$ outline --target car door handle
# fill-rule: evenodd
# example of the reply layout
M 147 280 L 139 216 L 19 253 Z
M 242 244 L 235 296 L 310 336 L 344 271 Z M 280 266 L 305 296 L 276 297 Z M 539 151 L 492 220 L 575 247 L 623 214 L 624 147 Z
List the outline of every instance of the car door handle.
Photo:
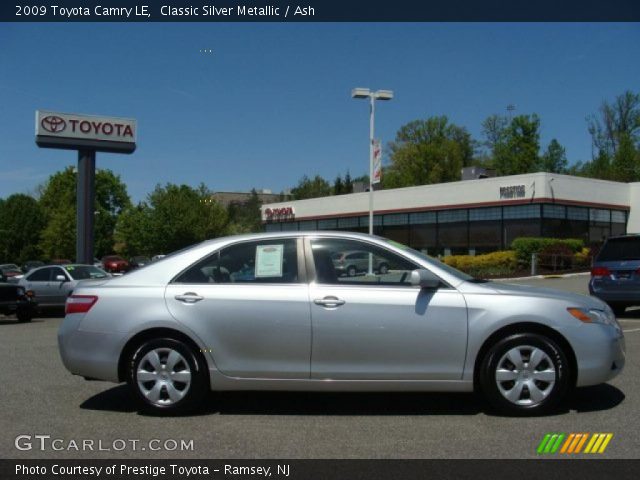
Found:
M 195 293 L 191 292 L 187 292 L 187 293 L 181 295 L 177 295 L 176 294 L 175 299 L 184 303 L 195 303 L 204 299 L 204 297 L 200 296 Z
M 345 304 L 345 301 L 336 297 L 332 296 L 328 296 L 321 299 L 314 299 L 314 304 L 319 305 L 326 307 L 337 307 Z

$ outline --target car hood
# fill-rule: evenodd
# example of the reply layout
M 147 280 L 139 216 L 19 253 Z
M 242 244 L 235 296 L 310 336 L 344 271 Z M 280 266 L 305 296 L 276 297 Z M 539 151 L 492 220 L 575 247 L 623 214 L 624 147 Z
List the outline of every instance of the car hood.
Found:
M 497 282 L 489 282 L 482 285 L 486 288 L 491 290 L 497 294 L 505 295 L 524 296 L 561 300 L 576 306 L 584 306 L 590 308 L 595 308 L 602 309 L 604 304 L 601 300 L 590 296 L 548 288 L 536 287 L 531 286 Z

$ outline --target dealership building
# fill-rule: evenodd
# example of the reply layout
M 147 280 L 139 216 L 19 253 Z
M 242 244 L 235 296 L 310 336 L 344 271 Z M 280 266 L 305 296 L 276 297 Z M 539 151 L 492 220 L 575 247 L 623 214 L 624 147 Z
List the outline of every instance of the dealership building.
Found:
M 509 248 L 515 237 L 536 236 L 583 239 L 587 243 L 600 242 L 608 236 L 629 233 L 640 233 L 640 183 L 623 183 L 541 172 L 530 174 L 468 180 L 448 183 L 374 191 L 374 233 L 409 245 L 432 255 L 475 254 Z M 266 231 L 325 230 L 368 231 L 369 192 L 358 193 L 267 204 L 262 205 L 262 219 Z

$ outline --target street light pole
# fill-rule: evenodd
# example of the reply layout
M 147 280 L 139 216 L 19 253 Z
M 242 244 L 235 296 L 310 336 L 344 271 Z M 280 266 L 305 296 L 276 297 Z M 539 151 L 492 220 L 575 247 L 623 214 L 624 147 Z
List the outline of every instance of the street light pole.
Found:
M 374 92 L 367 88 L 354 88 L 352 91 L 352 98 L 364 99 L 368 98 L 370 102 L 370 124 L 369 147 L 369 215 L 368 230 L 370 235 L 373 235 L 374 230 L 373 227 L 373 197 L 374 191 L 373 187 L 374 165 L 374 134 L 375 112 L 375 100 L 391 100 L 393 97 L 393 92 L 389 90 L 379 90 Z M 369 254 L 368 274 L 372 276 L 373 270 L 373 255 Z

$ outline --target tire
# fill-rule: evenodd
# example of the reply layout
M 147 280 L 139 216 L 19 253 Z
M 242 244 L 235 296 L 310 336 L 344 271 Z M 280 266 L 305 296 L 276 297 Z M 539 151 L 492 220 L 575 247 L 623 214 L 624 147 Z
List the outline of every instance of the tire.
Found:
M 479 375 L 480 387 L 485 397 L 492 406 L 500 412 L 512 415 L 537 415 L 549 412 L 566 396 L 569 390 L 571 377 L 570 366 L 565 352 L 551 339 L 540 334 L 520 333 L 505 337 L 493 345 L 486 354 L 481 363 Z M 535 364 L 530 365 L 533 356 Z
M 625 314 L 627 306 L 624 304 L 620 304 L 612 303 L 614 304 L 609 304 L 609 305 L 613 311 L 616 317 L 621 317 Z
M 388 265 L 385 263 L 381 263 L 378 268 L 379 274 L 384 275 L 388 273 L 389 269 Z
M 355 266 L 349 266 L 347 269 L 347 274 L 349 277 L 353 277 L 356 276 L 357 272 L 357 270 Z
M 17 318 L 19 323 L 27 323 L 32 321 L 33 315 L 29 312 L 23 312 L 19 311 L 18 313 L 17 311 Z
M 166 415 L 176 415 L 188 413 L 201 404 L 209 388 L 206 363 L 192 349 L 182 341 L 172 338 L 158 338 L 145 341 L 138 347 L 130 358 L 127 379 L 129 385 L 144 411 L 148 413 Z

